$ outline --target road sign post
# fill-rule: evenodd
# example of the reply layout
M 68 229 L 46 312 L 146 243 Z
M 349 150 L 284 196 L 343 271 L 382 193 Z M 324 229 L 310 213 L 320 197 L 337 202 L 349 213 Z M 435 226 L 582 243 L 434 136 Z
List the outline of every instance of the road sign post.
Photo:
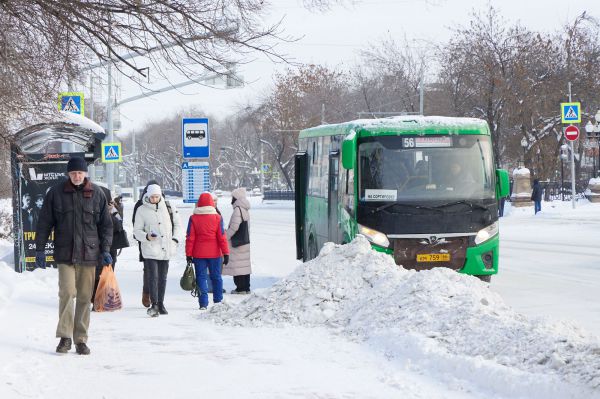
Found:
M 567 103 L 561 103 L 561 120 L 563 124 L 581 123 L 581 106 L 579 102 L 569 102 Z
M 210 191 L 210 171 L 208 162 L 182 162 L 182 173 L 183 203 L 196 203 L 201 193 L 208 191 Z
M 121 143 L 102 143 L 102 163 L 113 163 L 122 162 L 122 158 Z
M 58 98 L 58 109 L 64 111 L 74 113 L 85 117 L 84 110 L 84 92 L 60 92 Z
M 565 128 L 564 134 L 566 139 L 569 141 L 574 141 L 578 139 L 580 133 L 578 127 L 573 125 L 569 125 L 569 126 Z
M 209 146 L 210 142 L 209 135 L 209 120 L 206 118 L 182 118 L 182 139 L 183 159 L 199 158 L 208 158 L 210 154 L 210 150 Z

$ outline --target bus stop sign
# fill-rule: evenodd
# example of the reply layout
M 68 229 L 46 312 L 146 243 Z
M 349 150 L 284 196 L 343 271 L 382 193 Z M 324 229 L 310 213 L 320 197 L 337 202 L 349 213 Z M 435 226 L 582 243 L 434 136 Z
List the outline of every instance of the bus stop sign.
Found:
M 578 139 L 579 135 L 579 130 L 576 126 L 572 125 L 569 125 L 565 130 L 564 135 L 565 133 L 565 138 L 570 141 L 574 141 Z

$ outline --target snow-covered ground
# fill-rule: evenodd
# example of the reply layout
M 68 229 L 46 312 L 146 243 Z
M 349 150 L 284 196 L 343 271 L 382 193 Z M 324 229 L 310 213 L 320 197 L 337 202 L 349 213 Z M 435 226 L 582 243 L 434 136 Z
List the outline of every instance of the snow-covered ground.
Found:
M 256 294 L 246 297 L 225 295 L 225 303 L 201 313 L 194 298 L 179 289 L 178 281 L 184 267 L 183 252 L 171 264 L 166 300 L 169 315 L 149 319 L 141 303 L 141 268 L 135 247 L 124 250 L 115 268 L 126 307 L 115 313 L 92 313 L 89 345 L 92 356 L 58 355 L 53 351 L 58 341 L 54 336 L 57 318 L 57 272 L 51 269 L 19 274 L 0 262 L 0 398 L 38 397 L 141 398 L 155 397 L 184 398 L 204 395 L 216 398 L 600 398 L 600 344 L 597 338 L 600 314 L 594 295 L 600 286 L 600 269 L 595 258 L 595 241 L 600 223 L 600 204 L 580 203 L 574 212 L 568 203 L 543 204 L 543 213 L 533 216 L 533 208 L 509 209 L 501 224 L 501 273 L 492 279 L 491 289 L 476 279 L 443 270 L 418 273 L 395 268 L 388 257 L 370 251 L 362 239 L 341 248 L 330 244 L 318 259 L 303 265 L 295 260 L 293 203 L 263 203 L 253 197 L 251 232 L 253 266 L 252 287 Z M 218 202 L 227 221 L 231 212 L 228 197 Z M 181 205 L 182 219 L 185 223 L 193 208 Z M 231 278 L 225 278 L 227 290 L 233 289 Z M 10 250 L 3 242 L 0 250 Z

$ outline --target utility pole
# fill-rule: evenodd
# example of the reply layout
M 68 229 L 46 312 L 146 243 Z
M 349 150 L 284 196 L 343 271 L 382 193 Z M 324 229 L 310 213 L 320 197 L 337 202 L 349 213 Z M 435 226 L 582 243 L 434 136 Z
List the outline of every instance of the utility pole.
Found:
M 132 194 L 134 203 L 137 203 L 138 197 L 138 188 L 137 190 L 138 182 L 138 177 L 137 173 L 138 173 L 137 165 L 136 138 L 136 134 L 134 129 L 132 132 L 132 144 L 133 166 L 134 170 L 133 175 L 133 192 Z
M 323 103 L 322 102 L 321 119 L 321 124 L 325 124 L 326 123 L 325 120 L 325 104 Z
M 574 141 L 570 141 L 571 151 L 571 176 L 572 184 L 571 182 L 572 196 L 572 208 L 575 209 L 576 207 L 576 201 L 575 196 L 576 196 L 575 173 L 575 164 L 574 155 L 575 157 L 574 148 Z M 572 100 L 571 86 L 571 82 L 568 82 L 569 98 L 569 102 L 573 101 Z
M 107 106 L 107 122 L 108 142 L 112 143 L 114 139 L 113 132 L 112 107 L 113 109 L 112 96 L 112 63 L 108 63 L 108 83 L 107 94 L 108 98 L 106 108 Z M 109 190 L 112 191 L 114 190 L 114 172 L 113 163 L 105 163 L 104 166 L 106 181 Z
M 90 112 L 90 118 L 93 122 L 94 120 L 94 83 L 93 75 L 91 72 L 90 77 L 90 101 L 91 105 Z M 92 162 L 89 167 L 89 176 L 92 181 L 94 181 L 96 176 L 95 169 L 95 164 Z
M 419 111 L 420 115 L 424 116 L 424 75 L 422 71 L 420 82 L 419 85 L 420 102 L 419 107 Z

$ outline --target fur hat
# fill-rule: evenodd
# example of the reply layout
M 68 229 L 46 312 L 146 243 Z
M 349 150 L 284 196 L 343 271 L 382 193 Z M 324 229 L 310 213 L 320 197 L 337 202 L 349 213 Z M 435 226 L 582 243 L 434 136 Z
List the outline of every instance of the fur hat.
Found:
M 78 171 L 80 171 L 87 172 L 88 170 L 87 162 L 82 158 L 80 157 L 73 157 L 68 161 L 67 168 L 67 172 Z

